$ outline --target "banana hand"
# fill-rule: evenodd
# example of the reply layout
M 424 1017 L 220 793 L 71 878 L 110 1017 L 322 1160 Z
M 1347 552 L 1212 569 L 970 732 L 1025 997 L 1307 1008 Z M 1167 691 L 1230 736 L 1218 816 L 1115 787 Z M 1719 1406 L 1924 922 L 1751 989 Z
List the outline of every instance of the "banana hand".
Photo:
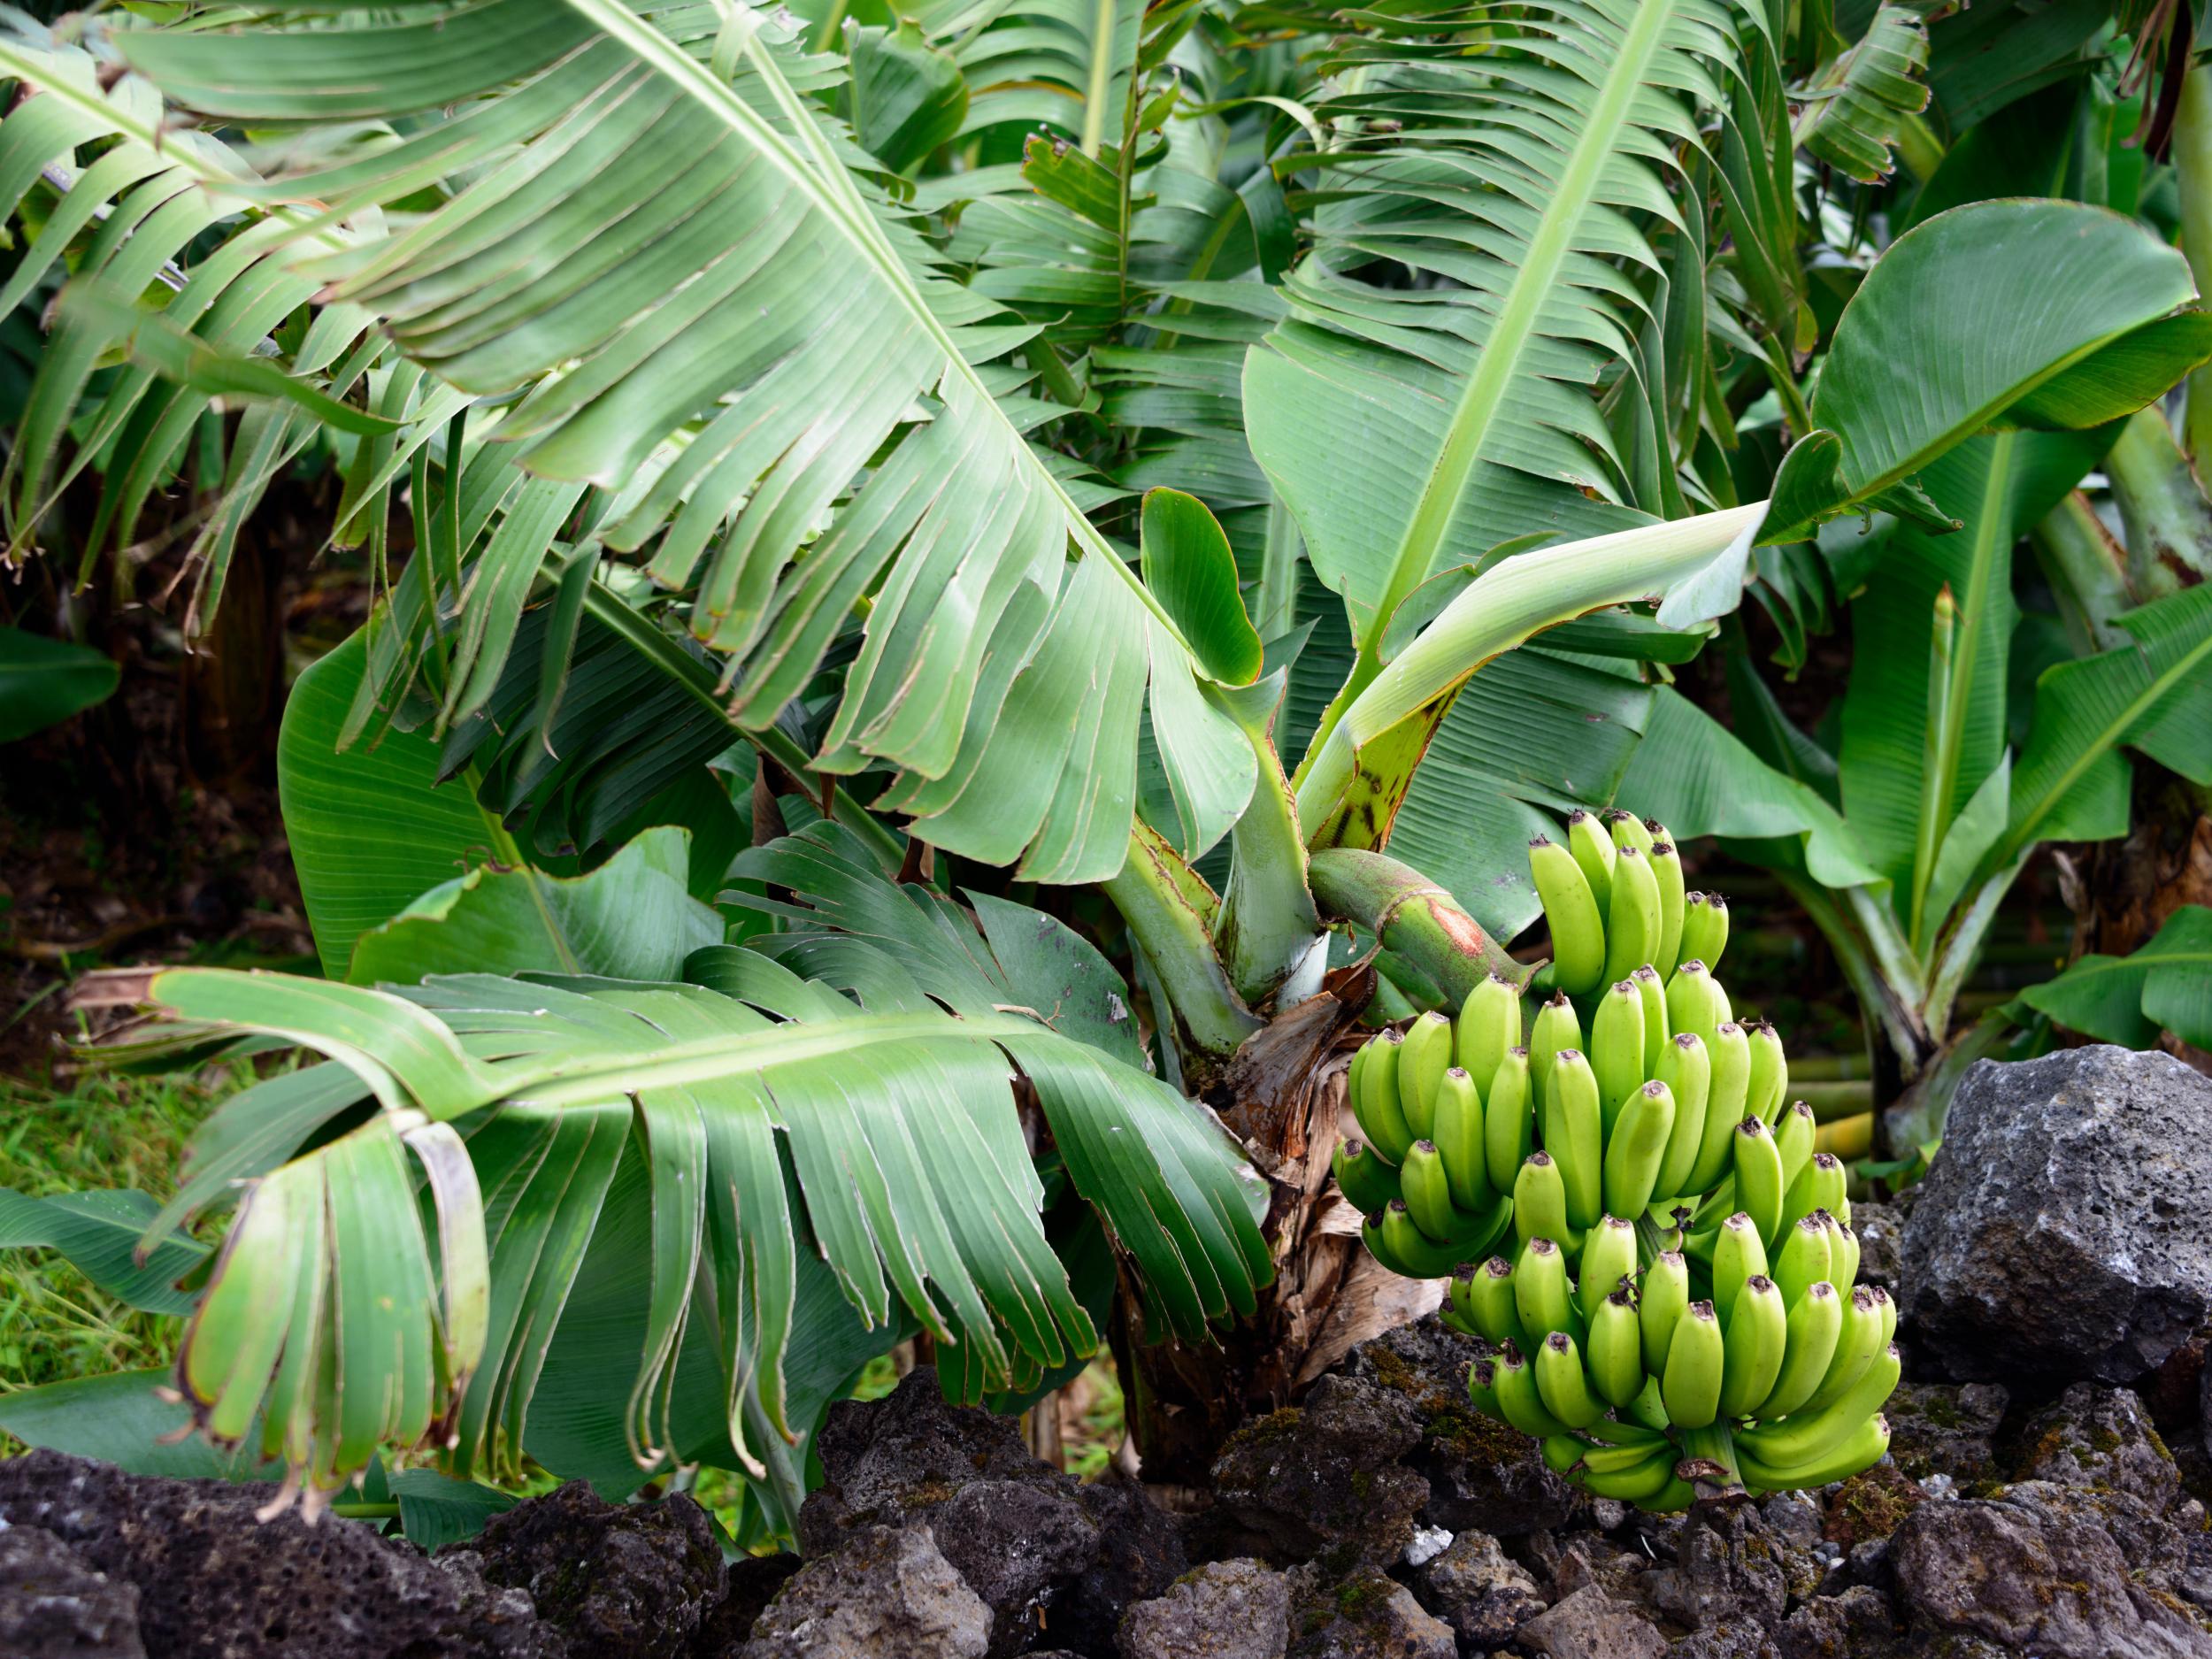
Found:
M 1726 1355 L 1722 1328 L 1710 1302 L 1692 1302 L 1675 1325 L 1662 1378 L 1662 1397 L 1670 1422 L 1678 1429 L 1703 1428 L 1717 1417 Z
M 1659 832 L 1647 856 L 1659 892 L 1661 926 L 1659 940 L 1650 963 L 1662 979 L 1671 973 L 1678 961 L 1686 910 L 1685 879 L 1678 853 L 1666 834 Z
M 1656 950 L 1662 933 L 1660 891 L 1645 850 L 1632 845 L 1618 848 L 1612 894 L 1605 926 L 1606 949 L 1602 970 L 1605 979 L 1624 979 L 1636 967 L 1650 962 Z
M 1402 1195 L 1398 1173 L 1361 1141 L 1340 1142 L 1332 1156 L 1332 1168 L 1343 1195 L 1362 1215 L 1372 1215 Z
M 1529 842 L 1531 872 L 1550 929 L 1555 980 L 1564 993 L 1585 994 L 1600 983 L 1606 959 L 1606 925 L 1590 885 L 1571 851 L 1540 834 Z
M 1495 1072 L 1508 1052 L 1522 1042 L 1522 1012 L 1519 989 L 1510 981 L 1494 972 L 1472 989 L 1463 1006 L 1456 1023 L 1455 1051 L 1459 1064 L 1468 1071 L 1483 1100 L 1487 1101 Z
M 1444 1075 L 1453 1064 L 1454 1033 L 1451 1022 L 1441 1013 L 1432 1010 L 1412 1021 L 1402 1039 L 1396 1071 L 1400 1108 L 1407 1126 L 1417 1141 L 1432 1137 L 1436 1100 Z

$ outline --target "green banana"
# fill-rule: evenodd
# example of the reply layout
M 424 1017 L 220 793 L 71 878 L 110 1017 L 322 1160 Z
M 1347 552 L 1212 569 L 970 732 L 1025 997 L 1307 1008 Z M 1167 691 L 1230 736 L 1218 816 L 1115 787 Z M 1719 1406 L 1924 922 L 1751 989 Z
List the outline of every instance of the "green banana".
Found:
M 1663 1048 L 1673 1033 L 1667 1010 L 1663 979 L 1651 964 L 1643 964 L 1633 970 L 1629 978 L 1638 989 L 1644 1010 L 1644 1076 L 1648 1077 L 1655 1072 Z
M 1455 1269 L 1447 1285 L 1446 1302 L 1440 1313 L 1448 1313 L 1455 1323 L 1455 1328 L 1463 1328 L 1464 1333 L 1486 1338 L 1486 1334 L 1474 1317 L 1472 1289 L 1474 1279 L 1481 1270 L 1479 1264 L 1462 1263 Z
M 1575 995 L 1586 993 L 1600 983 L 1606 959 L 1606 923 L 1589 883 L 1571 851 L 1540 834 L 1529 842 L 1531 873 L 1550 928 L 1554 979 L 1563 991 Z
M 1788 1072 L 1786 1058 L 1779 1035 L 1770 1023 L 1757 1020 L 1749 1028 L 1752 1064 L 1747 1107 L 1771 1126 L 1776 1121 L 1787 1095 Z
M 1762 1241 L 1780 1237 L 1784 1196 L 1780 1160 L 1770 1130 L 1760 1118 L 1747 1116 L 1737 1126 L 1732 1148 L 1737 1202 L 1756 1225 Z
M 1717 1416 L 1724 1364 L 1724 1343 L 1722 1328 L 1710 1302 L 1691 1302 L 1675 1325 L 1662 1377 L 1662 1396 L 1670 1422 L 1678 1429 L 1697 1429 L 1711 1425 Z
M 1540 1102 L 1545 1100 L 1554 1058 L 1561 1050 L 1581 1048 L 1581 1034 L 1578 1016 L 1563 991 L 1540 1006 L 1532 1025 L 1528 1047 L 1533 1098 Z
M 1663 979 L 1672 972 L 1678 961 L 1686 908 L 1685 878 L 1678 850 L 1663 834 L 1659 836 L 1647 856 L 1659 892 L 1661 912 L 1661 935 L 1651 964 Z
M 1471 1337 L 1479 1337 L 1479 1332 L 1455 1308 L 1448 1297 L 1437 1310 L 1437 1318 L 1446 1328 L 1458 1334 Z
M 1555 1158 L 1540 1149 L 1524 1161 L 1515 1184 L 1512 1202 L 1514 1227 L 1523 1247 L 1535 1237 L 1549 1238 L 1559 1242 L 1579 1241 L 1567 1218 L 1564 1182 Z
M 1747 1480 L 1771 1490 L 1811 1489 L 1847 1479 L 1880 1462 L 1890 1444 L 1891 1430 L 1887 1418 L 1877 1411 L 1822 1455 L 1804 1463 L 1786 1468 L 1775 1468 L 1747 1452 L 1739 1450 L 1739 1465 Z
M 1558 1420 L 1543 1404 L 1532 1371 L 1516 1348 L 1508 1345 L 1494 1361 L 1494 1386 L 1501 1414 L 1510 1425 L 1534 1439 L 1545 1440 L 1569 1432 L 1567 1425 Z
M 1626 1293 L 1617 1291 L 1603 1299 L 1588 1322 L 1588 1364 L 1593 1386 L 1606 1402 L 1617 1408 L 1627 1408 L 1642 1390 L 1645 1379 L 1640 1322 L 1633 1304 Z
M 1532 1340 L 1540 1342 L 1555 1331 L 1578 1332 L 1580 1324 L 1573 1302 L 1563 1250 L 1553 1240 L 1537 1237 L 1525 1245 L 1513 1274 L 1516 1308 L 1523 1327 Z
M 1555 1057 L 1548 1084 L 1543 1128 L 1545 1144 L 1557 1161 L 1565 1187 L 1567 1219 L 1578 1230 L 1593 1225 L 1603 1210 L 1603 1133 L 1601 1099 L 1593 1069 L 1578 1049 L 1563 1049 Z
M 1506 1055 L 1522 1041 L 1522 1011 L 1519 988 L 1499 974 L 1492 973 L 1476 985 L 1463 1004 L 1456 1024 L 1455 1052 L 1459 1064 L 1468 1071 L 1484 1102 L 1487 1102 L 1495 1073 Z
M 1637 1423 L 1619 1421 L 1617 1417 L 1602 1418 L 1578 1432 L 1586 1448 L 1580 1461 L 1594 1472 L 1616 1473 L 1632 1467 L 1656 1452 L 1674 1450 L 1674 1441 L 1663 1432 L 1652 1431 Z
M 1453 1202 L 1461 1211 L 1485 1213 L 1497 1199 L 1488 1179 L 1483 1107 L 1474 1082 L 1465 1069 L 1455 1066 L 1447 1071 L 1438 1090 L 1430 1138 L 1441 1156 Z
M 1587 1232 L 1577 1270 L 1578 1302 L 1586 1321 L 1594 1317 L 1599 1306 L 1626 1282 L 1632 1285 L 1638 1264 L 1638 1243 L 1634 1224 L 1617 1216 L 1606 1215 Z
M 1657 1509 L 1666 1509 L 1665 1495 L 1672 1484 L 1677 1455 L 1671 1448 L 1647 1455 L 1645 1460 L 1630 1470 L 1610 1474 L 1586 1473 L 1579 1483 L 1593 1495 Z
M 1470 1402 L 1477 1410 L 1494 1420 L 1504 1421 L 1503 1414 L 1499 1405 L 1496 1390 L 1496 1361 L 1485 1357 L 1477 1360 L 1470 1366 L 1468 1386 Z
M 1708 1104 L 1710 1094 L 1710 1070 L 1707 1045 L 1695 1033 L 1684 1032 L 1668 1039 L 1653 1075 L 1669 1088 L 1675 1104 L 1674 1122 L 1655 1191 L 1663 1200 L 1686 1195 L 1705 1133 Z
M 1644 1067 L 1645 1037 L 1643 1001 L 1633 980 L 1623 979 L 1600 993 L 1591 1025 L 1587 1052 L 1605 1113 L 1603 1129 L 1609 1136 L 1620 1104 L 1648 1075 Z
M 1455 1211 L 1443 1161 L 1433 1141 L 1424 1140 L 1415 1142 L 1399 1172 L 1405 1210 L 1423 1234 L 1436 1246 L 1451 1246 L 1471 1231 L 1472 1217 L 1463 1222 Z
M 1840 1332 L 1830 1365 L 1818 1386 L 1799 1409 L 1800 1412 L 1817 1413 L 1847 1394 L 1873 1364 L 1885 1345 L 1881 1312 L 1871 1286 L 1860 1286 L 1842 1301 Z M 1768 1462 L 1793 1461 L 1778 1455 L 1770 1455 Z
M 1421 1015 L 1409 1025 L 1402 1039 L 1397 1065 L 1397 1087 L 1401 1110 L 1407 1126 L 1417 1140 L 1430 1138 L 1432 1132 L 1436 1094 L 1445 1072 L 1453 1064 L 1453 1025 L 1443 1014 L 1432 1010 Z
M 1467 1283 L 1467 1312 L 1483 1338 L 1495 1345 L 1510 1341 L 1525 1348 L 1529 1343 L 1518 1313 L 1513 1267 L 1502 1256 L 1494 1256 L 1474 1269 Z
M 1548 1438 L 1540 1443 L 1540 1453 L 1546 1465 L 1552 1472 L 1571 1479 L 1590 1442 L 1576 1433 L 1571 1432 Z M 1540 1371 L 1539 1387 L 1540 1398 L 1541 1382 Z
M 1784 1417 L 1801 1408 L 1820 1386 L 1833 1359 L 1843 1321 L 1844 1300 L 1824 1279 L 1810 1285 L 1791 1307 L 1786 1324 L 1784 1363 L 1766 1399 L 1756 1406 L 1754 1414 L 1763 1419 Z
M 1648 854 L 1657 840 L 1647 822 L 1623 810 L 1612 809 L 1601 815 L 1618 851 L 1632 845 L 1641 854 Z
M 1579 1348 L 1573 1336 L 1566 1331 L 1555 1331 L 1544 1339 L 1533 1363 L 1540 1397 L 1551 1414 L 1571 1429 L 1586 1427 L 1601 1418 L 1606 1404 L 1590 1390 Z
M 1389 1204 L 1377 1217 L 1369 1217 L 1363 1233 L 1370 1249 L 1385 1267 L 1404 1278 L 1424 1279 L 1445 1278 L 1459 1264 L 1479 1252 L 1472 1241 L 1463 1244 L 1439 1243 L 1429 1239 L 1412 1219 L 1402 1199 Z
M 1676 1104 L 1667 1084 L 1655 1079 L 1634 1090 L 1622 1107 L 1603 1158 L 1603 1195 L 1608 1211 L 1626 1217 L 1641 1217 L 1650 1205 L 1668 1148 L 1676 1114 Z
M 1594 813 L 1578 808 L 1569 815 L 1567 845 L 1586 881 L 1601 915 L 1609 907 L 1616 849 L 1614 843 Z
M 1762 1274 L 1747 1279 L 1725 1326 L 1724 1374 L 1719 1405 L 1719 1416 L 1732 1419 L 1747 1416 L 1770 1395 L 1786 1357 L 1787 1317 L 1782 1297 L 1773 1280 Z
M 1894 1302 L 1885 1288 L 1878 1285 L 1870 1287 L 1881 1318 L 1881 1336 L 1885 1346 L 1893 1339 L 1897 1326 L 1898 1310 Z
M 1734 1128 L 1745 1116 L 1749 1071 L 1749 1051 L 1747 1035 L 1740 1025 L 1724 1021 L 1711 1036 L 1704 1039 L 1709 1062 L 1709 1087 L 1702 1136 L 1695 1162 L 1683 1191 L 1699 1195 L 1711 1192 L 1732 1167 Z
M 1394 1166 L 1402 1164 L 1415 1138 L 1401 1110 L 1397 1079 L 1402 1041 L 1395 1031 L 1384 1031 L 1367 1046 L 1367 1062 L 1360 1073 L 1360 1092 L 1353 1102 L 1355 1116 L 1371 1148 Z
M 1800 1100 L 1781 1111 L 1773 1125 L 1778 1152 L 1781 1158 L 1786 1194 L 1814 1154 L 1816 1126 L 1810 1106 Z
M 1663 1374 L 1673 1331 L 1690 1302 L 1690 1280 L 1686 1259 L 1679 1251 L 1661 1251 L 1644 1271 L 1637 1302 L 1644 1368 L 1655 1379 Z
M 1700 959 L 1709 972 L 1717 971 L 1728 938 L 1728 911 L 1725 898 L 1717 893 L 1690 892 L 1685 895 L 1684 918 L 1678 960 Z
M 1847 1294 L 1856 1283 L 1856 1274 L 1861 1257 L 1860 1241 L 1855 1231 L 1837 1219 L 1832 1212 L 1824 1211 L 1815 1212 L 1826 1217 L 1824 1224 L 1829 1230 L 1832 1261 L 1831 1280 L 1840 1294 Z
M 1738 1438 L 1741 1448 L 1770 1471 L 1796 1470 L 1837 1448 L 1889 1398 L 1899 1379 L 1901 1363 L 1893 1345 L 1876 1356 L 1848 1387 L 1824 1406 L 1809 1406 L 1779 1423 L 1745 1429 Z
M 1485 1091 L 1483 1115 L 1486 1164 L 1491 1187 L 1502 1195 L 1513 1192 L 1521 1168 L 1533 1144 L 1534 1108 L 1528 1049 L 1517 1046 L 1506 1051 Z
M 1632 1404 L 1617 1414 L 1624 1432 L 1632 1428 L 1661 1434 L 1673 1440 L 1662 1395 L 1662 1378 L 1648 1366 L 1645 1387 Z
M 1848 1217 L 1847 1171 L 1840 1160 L 1825 1152 L 1810 1155 L 1786 1191 L 1782 1209 L 1783 1225 L 1789 1225 L 1824 1209 L 1840 1221 Z
M 1332 1156 L 1332 1167 L 1340 1190 L 1348 1201 L 1363 1215 L 1374 1214 L 1402 1195 L 1398 1171 L 1386 1164 L 1362 1141 L 1340 1142 Z
M 1644 849 L 1628 845 L 1618 849 L 1614 874 L 1614 887 L 1605 926 L 1605 954 L 1602 971 L 1604 979 L 1624 979 L 1637 967 L 1651 961 L 1661 935 L 1660 892 Z
M 1701 961 L 1692 957 L 1678 964 L 1665 987 L 1668 1020 L 1671 1031 L 1692 1031 L 1710 1044 L 1719 1026 L 1732 1018 L 1727 995 Z
M 1833 1284 L 1831 1241 L 1826 1225 L 1817 1214 L 1802 1217 L 1785 1228 L 1782 1243 L 1773 1260 L 1772 1275 L 1781 1291 L 1786 1306 L 1793 1309 L 1812 1284 L 1824 1281 Z
M 1710 1269 L 1715 1308 L 1724 1331 L 1732 1314 L 1734 1304 L 1743 1286 L 1752 1277 L 1766 1274 L 1769 1263 L 1763 1239 L 1753 1217 L 1740 1210 L 1724 1219 L 1715 1237 Z

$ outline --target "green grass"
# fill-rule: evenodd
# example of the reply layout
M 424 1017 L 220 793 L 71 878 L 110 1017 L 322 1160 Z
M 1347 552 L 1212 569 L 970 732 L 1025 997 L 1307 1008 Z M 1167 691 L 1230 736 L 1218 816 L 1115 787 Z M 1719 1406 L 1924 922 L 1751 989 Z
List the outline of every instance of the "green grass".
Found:
M 87 1076 L 63 1090 L 0 1077 L 0 1185 L 36 1196 L 87 1188 L 135 1187 L 165 1198 L 171 1193 L 188 1136 L 213 1103 L 234 1086 L 220 1070 L 203 1074 L 164 1077 Z M 165 1365 L 173 1355 L 181 1322 L 134 1311 L 98 1290 L 55 1253 L 42 1250 L 0 1250 L 0 1388 L 12 1389 L 121 1370 Z

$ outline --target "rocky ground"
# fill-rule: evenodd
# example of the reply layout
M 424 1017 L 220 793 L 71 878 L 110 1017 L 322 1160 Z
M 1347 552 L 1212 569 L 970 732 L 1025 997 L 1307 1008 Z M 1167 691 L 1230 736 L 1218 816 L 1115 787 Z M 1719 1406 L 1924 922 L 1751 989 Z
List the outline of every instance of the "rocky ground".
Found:
M 1444 1659 L 1497 1654 L 1567 1659 L 2212 1659 L 2212 1370 L 2204 1361 L 2212 1304 L 2212 1085 L 2164 1057 L 2092 1049 L 1970 1078 L 1937 1171 L 1906 1210 L 1864 1206 L 1868 1271 L 1901 1292 L 1910 1378 L 1893 1402 L 1891 1460 L 1837 1487 L 1655 1518 L 1580 1496 L 1544 1469 L 1529 1444 L 1467 1408 L 1463 1376 L 1479 1345 L 1427 1321 L 1364 1345 L 1293 1407 L 1249 1425 L 1223 1452 L 1203 1508 L 1173 1515 L 1128 1482 L 1079 1483 L 1028 1456 L 1012 1422 L 946 1405 L 926 1369 L 883 1401 L 836 1407 L 820 1448 L 828 1479 L 802 1515 L 803 1556 L 724 1563 L 704 1515 L 687 1499 L 611 1507 L 578 1484 L 495 1517 L 481 1536 L 429 1557 L 350 1521 L 255 1520 L 256 1489 L 142 1479 L 44 1452 L 0 1465 L 0 1655 L 578 1659 Z

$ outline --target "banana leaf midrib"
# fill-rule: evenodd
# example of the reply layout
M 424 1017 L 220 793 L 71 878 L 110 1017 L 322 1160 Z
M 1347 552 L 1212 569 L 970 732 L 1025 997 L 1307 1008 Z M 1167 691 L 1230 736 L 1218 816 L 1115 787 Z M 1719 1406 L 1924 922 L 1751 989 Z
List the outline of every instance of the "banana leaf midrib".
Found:
M 852 191 L 835 157 L 817 156 L 817 161 L 838 170 L 826 174 L 807 165 L 787 140 L 723 84 L 618 0 L 562 0 L 748 141 L 824 212 L 827 219 L 853 246 L 942 355 L 949 372 L 964 379 L 1062 510 L 1070 534 L 1086 557 L 1104 559 L 1197 668 L 1198 658 L 1175 622 L 1110 545 L 1011 423 L 974 365 L 970 364 Z M 778 68 L 765 53 L 753 54 L 760 73 L 797 131 L 819 143 L 813 127 Z
M 2108 721 L 2098 728 L 2096 741 L 2083 746 L 2080 754 L 2058 774 L 2026 816 L 2008 830 L 2000 843 L 2004 856 L 1992 860 L 1986 867 L 2000 867 L 2037 840 L 2039 826 L 2058 807 L 2097 761 L 2124 741 L 2148 710 L 2212 655 L 2212 632 L 2176 661 L 2168 672 L 2155 676 Z M 2128 648 L 2140 654 L 2146 647 L 2139 641 Z
M 648 1054 L 565 1053 L 484 1064 L 488 1092 L 448 1110 L 442 1102 L 433 1116 L 446 1118 L 491 1103 L 547 1107 L 606 1103 L 611 1096 L 702 1083 L 824 1059 L 889 1042 L 926 1041 L 968 1045 L 1007 1040 L 1071 1040 L 1015 1015 L 961 1016 L 911 1012 L 886 1015 L 858 1014 L 827 1024 L 791 1022 L 662 1047 Z
M 1470 376 L 1413 516 L 1394 557 L 1384 592 L 1360 645 L 1356 684 L 1371 680 L 1379 670 L 1379 641 L 1398 603 L 1427 577 L 1530 340 L 1571 250 L 1573 234 L 1594 200 L 1597 184 L 1676 8 L 1674 0 L 1648 0 L 1639 7 L 1560 179 L 1558 190 L 1531 239 Z

